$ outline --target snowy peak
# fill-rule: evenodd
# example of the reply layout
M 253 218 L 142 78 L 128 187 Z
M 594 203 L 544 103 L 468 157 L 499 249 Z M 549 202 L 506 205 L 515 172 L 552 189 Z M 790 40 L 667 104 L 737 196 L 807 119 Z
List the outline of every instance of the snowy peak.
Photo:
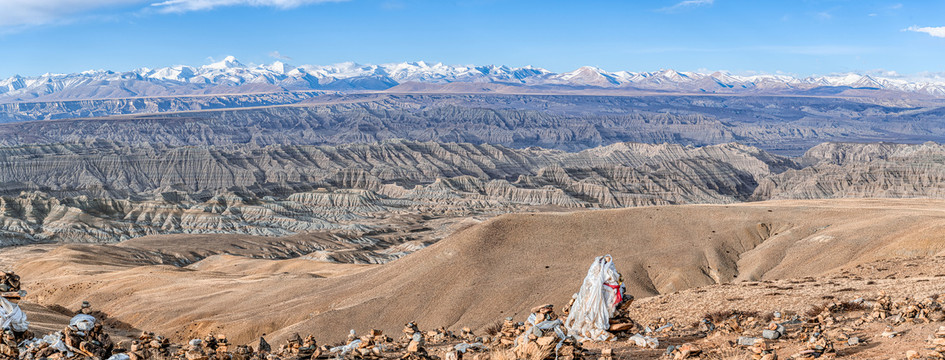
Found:
M 564 73 L 556 77 L 564 83 L 574 84 L 574 85 L 597 86 L 604 87 L 620 85 L 622 83 L 613 75 L 596 67 L 587 66 L 583 66 L 571 72 Z
M 266 67 L 264 67 L 268 69 L 275 73 L 280 74 L 285 74 L 290 71 L 294 69 L 293 68 L 292 66 L 279 61 L 277 61 Z
M 834 88 L 827 93 L 838 93 L 855 88 L 861 96 L 875 90 L 915 93 L 924 96 L 945 97 L 945 76 L 932 76 L 921 80 L 909 81 L 900 77 L 883 77 L 852 73 L 801 78 L 769 74 L 742 76 L 719 71 L 710 73 L 684 72 L 668 69 L 652 72 L 608 71 L 594 66 L 584 66 L 569 72 L 557 73 L 533 66 L 513 67 L 502 65 L 449 65 L 419 61 L 373 65 L 348 62 L 326 65 L 291 65 L 278 61 L 268 64 L 244 64 L 231 55 L 222 60 L 197 67 L 181 65 L 153 69 L 143 68 L 125 72 L 99 70 L 68 74 L 48 74 L 32 77 L 15 76 L 0 81 L 0 102 L 15 102 L 39 99 L 68 99 L 141 96 L 154 96 L 271 91 L 319 90 L 342 91 L 383 90 L 405 83 L 441 84 L 458 83 L 494 83 L 515 86 L 543 86 L 542 91 L 575 90 L 594 88 L 622 90 L 667 91 L 685 93 L 739 93 L 750 92 L 776 94 L 822 93 L 824 87 Z
M 176 66 L 172 67 L 162 68 L 144 72 L 144 74 L 147 78 L 159 80 L 186 81 L 196 76 L 197 70 L 188 66 Z
M 228 69 L 243 68 L 246 66 L 241 63 L 233 56 L 227 56 L 222 60 L 218 62 L 212 63 L 203 67 L 209 69 L 221 70 Z
M 658 72 L 656 75 L 664 79 L 675 82 L 683 81 L 689 78 L 688 76 L 684 74 L 671 69 L 666 69 Z

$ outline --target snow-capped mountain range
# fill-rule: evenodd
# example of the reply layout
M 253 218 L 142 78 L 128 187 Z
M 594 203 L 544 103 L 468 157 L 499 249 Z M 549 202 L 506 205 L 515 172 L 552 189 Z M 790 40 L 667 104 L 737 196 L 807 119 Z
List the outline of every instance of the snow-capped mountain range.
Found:
M 16 76 L 0 81 L 0 102 L 159 96 L 312 90 L 353 91 L 386 90 L 402 84 L 420 84 L 435 89 L 436 85 L 455 84 L 495 84 L 500 86 L 525 87 L 547 91 L 591 89 L 635 90 L 695 93 L 788 93 L 803 92 L 836 93 L 852 89 L 896 91 L 934 97 L 945 97 L 945 79 L 908 80 L 851 73 L 801 78 L 782 75 L 762 75 L 740 76 L 721 72 L 705 73 L 664 70 L 653 72 L 606 71 L 595 67 L 585 66 L 570 72 L 558 73 L 531 66 L 516 68 L 505 66 L 459 66 L 418 62 L 375 65 L 363 65 L 350 62 L 324 66 L 312 65 L 291 66 L 282 62 L 260 65 L 244 65 L 231 55 L 221 61 L 197 67 L 180 65 L 155 69 L 143 68 L 125 72 L 100 70 L 69 74 L 46 74 L 34 77 Z M 489 88 L 476 87 L 480 92 Z

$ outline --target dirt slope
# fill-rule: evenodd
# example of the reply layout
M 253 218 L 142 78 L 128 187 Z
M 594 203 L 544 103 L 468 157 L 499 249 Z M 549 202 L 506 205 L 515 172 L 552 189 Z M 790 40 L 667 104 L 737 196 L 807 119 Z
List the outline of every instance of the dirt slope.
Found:
M 183 268 L 166 265 L 147 265 L 143 254 L 154 254 L 146 240 L 124 246 L 72 245 L 23 253 L 14 266 L 31 290 L 30 301 L 76 308 L 83 298 L 91 300 L 94 307 L 136 327 L 184 338 L 220 328 L 238 343 L 267 332 L 276 340 L 293 332 L 311 333 L 326 341 L 338 340 L 351 328 L 363 331 L 376 326 L 388 332 L 399 330 L 404 322 L 416 319 L 423 328 L 469 325 L 478 329 L 506 316 L 521 316 L 533 305 L 548 302 L 563 305 L 577 288 L 594 256 L 609 253 L 615 257 L 632 295 L 647 296 L 733 280 L 778 279 L 820 275 L 872 261 L 905 256 L 933 256 L 945 251 L 945 202 L 928 200 L 844 200 L 840 201 L 785 201 L 742 204 L 652 207 L 553 214 L 506 215 L 465 229 L 434 245 L 386 265 L 338 269 L 318 262 L 299 259 L 281 260 L 250 259 L 234 256 L 213 256 Z M 203 246 L 213 245 L 206 237 Z

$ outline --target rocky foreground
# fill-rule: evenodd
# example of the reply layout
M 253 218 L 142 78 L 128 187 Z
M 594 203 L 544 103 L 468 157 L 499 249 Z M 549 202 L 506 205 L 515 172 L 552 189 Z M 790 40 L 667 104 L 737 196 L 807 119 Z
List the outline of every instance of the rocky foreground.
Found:
M 320 343 L 316 337 L 292 334 L 277 342 L 262 332 L 252 341 L 236 341 L 227 337 L 225 329 L 215 328 L 191 341 L 179 331 L 169 334 L 141 331 L 85 304 L 76 311 L 34 304 L 29 296 L 19 303 L 30 317 L 39 320 L 29 333 L 12 333 L 0 347 L 0 355 L 10 359 L 67 358 L 160 359 L 314 359 L 339 358 L 362 359 L 613 359 L 630 358 L 653 359 L 776 359 L 781 358 L 940 359 L 945 353 L 945 275 L 941 272 L 945 257 L 900 258 L 866 263 L 823 276 L 769 281 L 754 281 L 712 285 L 633 301 L 633 296 L 626 296 L 615 312 L 610 331 L 614 336 L 610 341 L 579 341 L 568 336 L 562 339 L 552 330 L 536 330 L 534 317 L 567 320 L 570 304 L 559 305 L 564 313 L 556 314 L 552 305 L 534 307 L 528 319 L 523 315 L 502 319 L 498 313 L 493 324 L 474 331 L 468 327 L 421 327 L 410 321 L 401 331 L 387 333 L 376 329 L 352 329 L 347 338 Z M 76 328 L 67 326 L 70 317 L 76 314 L 92 314 L 100 324 L 97 330 L 77 334 Z M 58 337 L 67 345 L 63 351 L 48 342 Z M 15 351 L 8 344 L 20 342 Z
M 22 302 L 36 331 L 60 331 L 72 313 L 85 299 L 106 316 L 115 337 L 137 337 L 145 329 L 180 345 L 210 333 L 227 335 L 229 343 L 256 345 L 260 335 L 275 345 L 310 334 L 322 345 L 343 344 L 352 328 L 360 338 L 373 329 L 397 339 L 407 321 L 416 321 L 423 333 L 439 329 L 461 336 L 464 326 L 484 340 L 507 318 L 524 323 L 536 305 L 554 304 L 555 313 L 562 313 L 586 272 L 589 260 L 605 252 L 613 255 L 629 294 L 637 299 L 623 308 L 617 342 L 573 344 L 577 356 L 600 357 L 602 350 L 611 349 L 619 356 L 658 357 L 671 345 L 689 343 L 708 357 L 725 358 L 748 356 L 751 349 L 729 345 L 740 337 L 757 337 L 770 326 L 769 316 L 781 312 L 785 337 L 766 343 L 783 357 L 804 351 L 808 344 L 801 334 L 829 303 L 831 323 L 822 331 L 840 355 L 862 358 L 902 357 L 908 349 L 926 355 L 926 339 L 940 325 L 939 295 L 945 293 L 943 266 L 945 217 L 941 201 L 860 199 L 821 201 L 783 201 L 722 205 L 659 206 L 612 210 L 507 215 L 463 227 L 440 242 L 383 265 L 357 265 L 322 262 L 310 248 L 316 239 L 220 238 L 148 237 L 111 245 L 33 245 L 0 250 L 0 261 L 24 276 L 23 285 L 30 293 Z M 873 313 L 883 291 L 891 298 L 886 317 L 857 321 Z M 427 346 L 428 352 L 443 357 L 459 340 Z M 700 335 L 700 321 L 708 316 L 721 335 Z M 659 348 L 638 347 L 627 340 L 639 332 L 645 346 L 657 339 Z M 922 316 L 896 316 L 914 305 L 927 309 Z M 902 334 L 889 339 L 879 336 L 889 325 Z M 839 336 L 857 337 L 865 343 L 846 346 Z M 732 315 L 737 315 L 731 330 L 724 330 Z M 492 354 L 494 343 L 481 354 Z M 424 338 L 432 343 L 436 333 Z

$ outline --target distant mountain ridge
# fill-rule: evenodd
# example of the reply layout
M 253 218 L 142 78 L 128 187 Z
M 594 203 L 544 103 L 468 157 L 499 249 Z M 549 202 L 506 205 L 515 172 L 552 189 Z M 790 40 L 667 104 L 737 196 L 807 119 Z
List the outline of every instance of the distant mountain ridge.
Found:
M 308 65 L 294 66 L 278 61 L 271 64 L 245 65 L 230 55 L 221 61 L 201 66 L 180 65 L 153 69 L 145 68 L 122 72 L 98 70 L 69 74 L 47 74 L 29 77 L 16 76 L 0 81 L 0 103 L 78 99 L 198 95 L 285 91 L 338 91 L 343 92 L 397 89 L 400 84 L 431 84 L 431 89 L 450 84 L 493 84 L 524 89 L 544 89 L 548 91 L 597 89 L 731 94 L 740 93 L 831 95 L 851 90 L 883 90 L 927 97 L 945 97 L 945 80 L 933 78 L 914 81 L 852 73 L 801 78 L 784 75 L 735 75 L 723 72 L 706 73 L 677 71 L 669 69 L 652 72 L 608 71 L 587 65 L 570 72 L 558 73 L 532 66 L 516 67 L 489 65 L 485 66 L 430 64 L 423 61 L 374 65 L 365 65 L 349 62 L 330 65 Z M 496 91 L 487 86 L 463 88 L 468 91 Z M 404 91 L 418 91 L 417 87 L 406 86 Z
M 813 146 L 826 141 L 864 142 L 889 141 L 912 143 L 928 141 L 945 142 L 945 107 L 918 108 L 869 104 L 857 99 L 805 96 L 685 95 L 643 96 L 475 94 L 371 94 L 317 95 L 307 92 L 175 97 L 163 98 L 85 100 L 0 104 L 0 122 L 13 121 L 0 126 L 0 146 L 103 140 L 127 143 L 160 143 L 172 146 L 256 144 L 261 145 L 339 145 L 401 139 L 417 141 L 464 142 L 522 148 L 533 146 L 570 151 L 578 151 L 619 142 L 670 143 L 697 146 L 737 142 L 785 155 L 799 155 Z M 293 103 L 285 106 L 266 106 L 273 103 Z M 24 121 L 39 119 L 59 119 L 54 121 Z

